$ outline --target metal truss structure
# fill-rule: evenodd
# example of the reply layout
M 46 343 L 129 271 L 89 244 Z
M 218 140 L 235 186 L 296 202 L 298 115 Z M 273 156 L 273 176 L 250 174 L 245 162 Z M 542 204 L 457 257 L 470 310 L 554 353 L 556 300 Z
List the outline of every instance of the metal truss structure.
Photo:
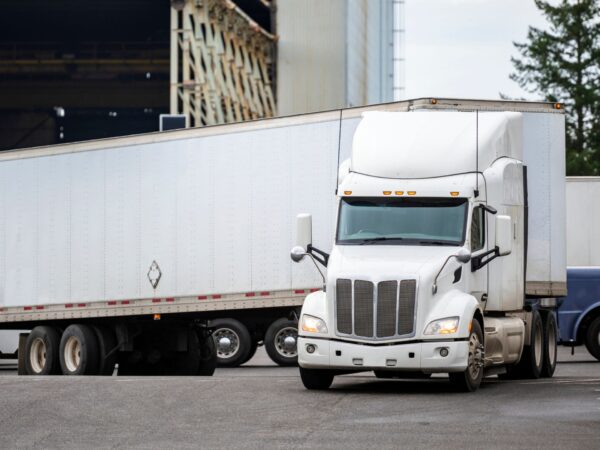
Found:
M 271 80 L 273 59 L 276 37 L 262 28 L 230 0 L 171 0 L 171 63 L 170 112 L 187 116 L 187 126 L 192 127 L 228 123 L 275 116 L 276 109 Z

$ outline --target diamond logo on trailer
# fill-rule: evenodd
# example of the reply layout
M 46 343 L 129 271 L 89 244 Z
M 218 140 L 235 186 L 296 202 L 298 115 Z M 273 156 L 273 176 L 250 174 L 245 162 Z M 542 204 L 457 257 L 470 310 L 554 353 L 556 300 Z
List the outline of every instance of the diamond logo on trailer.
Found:
M 149 280 L 154 290 L 157 286 L 161 278 L 162 274 L 162 273 L 158 264 L 155 260 L 154 260 L 151 265 L 147 274 Z

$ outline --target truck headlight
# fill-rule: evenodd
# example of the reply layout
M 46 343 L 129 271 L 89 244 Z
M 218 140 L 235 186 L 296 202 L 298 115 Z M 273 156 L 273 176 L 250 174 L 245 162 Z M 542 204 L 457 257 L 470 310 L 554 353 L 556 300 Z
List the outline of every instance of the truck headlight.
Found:
M 428 324 L 424 331 L 424 335 L 436 335 L 451 334 L 457 332 L 459 324 L 459 317 L 450 317 L 433 321 Z
M 306 332 L 313 333 L 322 333 L 324 334 L 329 332 L 325 323 L 322 319 L 309 315 L 304 314 L 301 319 L 301 330 Z

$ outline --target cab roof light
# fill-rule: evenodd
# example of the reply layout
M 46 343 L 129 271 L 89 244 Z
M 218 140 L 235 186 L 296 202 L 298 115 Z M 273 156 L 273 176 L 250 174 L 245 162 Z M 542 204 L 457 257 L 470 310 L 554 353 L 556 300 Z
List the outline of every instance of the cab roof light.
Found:
M 404 191 L 395 191 L 395 195 L 396 195 L 400 196 L 404 194 Z
M 391 195 L 392 191 L 383 191 L 383 195 L 387 195 L 385 196 Z
M 406 193 L 410 196 L 412 196 L 416 195 L 416 191 L 409 191 Z
M 450 195 L 453 197 L 455 197 L 459 196 L 459 192 L 455 191 L 451 191 L 453 192 L 450 192 Z
M 344 191 L 344 195 L 352 195 L 352 191 Z

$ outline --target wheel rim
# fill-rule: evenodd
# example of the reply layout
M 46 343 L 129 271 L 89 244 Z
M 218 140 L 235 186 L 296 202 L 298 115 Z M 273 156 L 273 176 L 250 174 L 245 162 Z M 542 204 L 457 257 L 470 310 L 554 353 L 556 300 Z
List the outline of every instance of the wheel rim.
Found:
M 277 352 L 282 356 L 288 358 L 292 358 L 297 356 L 297 329 L 294 327 L 285 327 L 278 331 L 274 338 L 274 345 Z
M 468 370 L 470 378 L 474 380 L 478 379 L 483 365 L 483 347 L 481 344 L 479 337 L 476 333 L 472 333 L 469 340 Z
M 540 367 L 542 363 L 542 348 L 543 344 L 542 340 L 542 329 L 538 322 L 538 326 L 536 326 L 534 338 L 535 362 L 537 367 Z
M 213 333 L 213 337 L 217 351 L 217 357 L 223 359 L 231 358 L 239 352 L 240 344 L 240 340 L 238 334 L 230 328 L 219 328 Z
M 554 326 L 552 326 L 548 332 L 548 357 L 550 365 L 553 366 L 555 365 L 556 357 L 556 351 L 557 347 L 556 342 L 556 331 Z
M 46 365 L 46 343 L 40 338 L 36 338 L 33 342 L 30 351 L 30 363 L 31 367 L 35 373 L 41 373 Z
M 80 366 L 81 360 L 81 344 L 79 340 L 74 336 L 69 336 L 65 344 L 64 351 L 64 358 L 65 364 L 67 368 L 70 372 L 74 372 L 78 370 Z

